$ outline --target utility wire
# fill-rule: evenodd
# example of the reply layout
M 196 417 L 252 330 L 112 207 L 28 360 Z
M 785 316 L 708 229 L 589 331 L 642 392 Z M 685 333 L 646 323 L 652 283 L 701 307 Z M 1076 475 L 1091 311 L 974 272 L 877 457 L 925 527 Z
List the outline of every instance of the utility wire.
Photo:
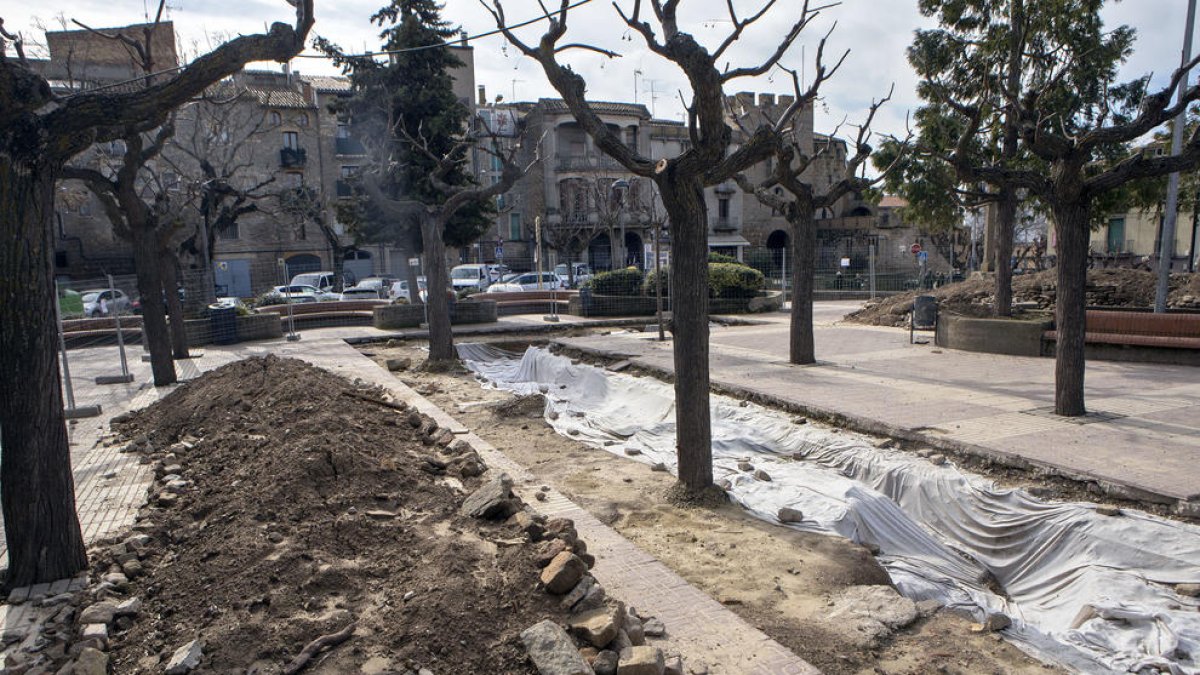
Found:
M 161 75 L 173 73 L 186 69 L 187 64 L 162 70 L 123 81 L 103 85 L 61 97 L 65 99 L 140 82 Z M 339 55 L 338 58 L 345 58 L 349 59 L 414 52 L 446 47 L 454 47 L 449 43 L 441 43 L 425 46 L 348 55 Z M 506 30 L 516 29 L 544 21 L 552 17 L 547 14 L 515 24 L 470 36 L 464 36 L 463 41 L 469 42 L 496 35 Z M 323 54 L 298 54 L 295 58 L 332 59 L 336 57 Z M 558 13 L 588 4 L 593 0 L 579 0 L 562 10 L 551 13 Z

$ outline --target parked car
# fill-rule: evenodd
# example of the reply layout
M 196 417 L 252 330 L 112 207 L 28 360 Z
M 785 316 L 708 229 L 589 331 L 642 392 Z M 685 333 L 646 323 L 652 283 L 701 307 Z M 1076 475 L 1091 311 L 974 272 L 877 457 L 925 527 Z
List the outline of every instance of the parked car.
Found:
M 541 272 L 541 286 L 539 290 L 538 272 L 526 272 L 518 275 L 509 282 L 494 284 L 488 288 L 488 292 L 517 292 L 543 290 L 559 290 L 565 285 L 554 272 Z
M 400 280 L 393 283 L 389 292 L 389 298 L 394 301 L 401 298 L 412 303 L 412 298 L 407 280 Z M 417 278 L 419 298 L 423 301 L 426 297 L 427 285 L 426 278 L 422 276 Z
M 300 285 L 294 284 L 287 286 L 277 286 L 272 289 L 272 293 L 282 298 L 286 301 L 290 298 L 290 302 L 320 302 L 331 301 L 340 299 L 338 294 L 330 293 L 309 285 Z
M 574 287 L 578 287 L 591 278 L 592 274 L 589 267 L 584 263 L 572 263 L 574 270 Z M 554 272 L 560 278 L 565 285 L 570 285 L 571 278 L 569 273 L 570 271 L 566 262 L 555 265 Z
M 378 289 L 367 287 L 356 286 L 344 290 L 340 295 L 340 299 L 344 301 L 357 300 L 379 300 L 380 298 Z
M 231 307 L 240 311 L 249 311 L 249 309 L 240 297 L 218 297 L 214 304 L 225 307 Z
M 345 290 L 358 291 L 364 289 L 369 289 L 375 292 L 377 298 L 384 299 L 388 298 L 392 285 L 398 281 L 397 279 L 385 276 L 372 276 L 370 277 L 365 277 L 352 287 Z
M 456 266 L 451 270 L 450 277 L 452 287 L 456 292 L 467 289 L 474 289 L 480 291 L 486 290 L 491 283 L 500 277 L 498 267 L 481 264 L 465 264 Z
M 129 297 L 122 290 L 104 289 L 95 289 L 82 291 L 83 312 L 85 316 L 91 318 L 109 316 L 116 314 L 126 314 L 132 312 L 132 303 Z
M 295 275 L 289 283 L 293 286 L 310 286 L 325 292 L 331 292 L 336 284 L 336 276 L 333 272 L 327 271 L 314 272 L 304 273 Z

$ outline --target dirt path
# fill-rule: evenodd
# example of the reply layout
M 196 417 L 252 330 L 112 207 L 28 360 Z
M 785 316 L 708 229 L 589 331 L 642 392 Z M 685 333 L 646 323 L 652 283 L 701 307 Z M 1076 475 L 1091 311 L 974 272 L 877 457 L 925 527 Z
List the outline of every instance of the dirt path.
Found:
M 971 633 L 969 619 L 938 611 L 883 639 L 864 631 L 862 623 L 831 615 L 831 608 L 848 587 L 889 583 L 887 576 L 866 549 L 834 537 L 799 532 L 758 521 L 733 505 L 712 509 L 684 509 L 669 504 L 664 495 L 675 480 L 668 474 L 651 471 L 646 465 L 593 449 L 556 433 L 542 420 L 540 405 L 510 406 L 497 415 L 495 405 L 513 399 L 508 393 L 485 390 L 469 375 L 401 372 L 396 375 L 525 467 L 709 594 L 815 666 L 828 673 L 1039 673 L 1052 671 L 994 635 Z M 363 349 L 381 364 L 392 358 L 424 359 L 416 343 Z

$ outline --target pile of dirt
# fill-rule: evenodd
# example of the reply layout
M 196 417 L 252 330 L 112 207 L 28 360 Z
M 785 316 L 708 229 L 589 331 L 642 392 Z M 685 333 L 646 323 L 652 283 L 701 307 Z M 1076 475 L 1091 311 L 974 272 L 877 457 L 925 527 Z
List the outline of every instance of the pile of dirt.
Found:
M 114 422 L 114 427 L 157 464 L 156 494 L 134 529 L 149 536 L 144 555 L 98 555 L 93 572 L 119 586 L 120 595 L 141 599 L 139 619 L 118 624 L 111 638 L 112 673 L 160 672 L 179 648 L 200 639 L 204 671 L 278 673 L 313 639 L 352 627 L 354 637 L 318 657 L 309 668 L 314 672 L 414 672 L 532 673 L 519 633 L 543 619 L 564 620 L 567 614 L 551 596 L 536 591 L 540 572 L 534 547 L 525 543 L 519 525 L 476 520 L 459 514 L 464 495 L 480 485 L 478 457 L 438 429 L 431 419 L 385 399 L 383 392 L 355 384 L 298 361 L 266 357 L 233 363 L 186 384 L 155 405 Z
M 868 325 L 907 326 L 916 296 L 931 295 L 938 299 L 939 311 L 965 316 L 984 317 L 993 315 L 994 301 L 994 280 L 990 278 L 974 278 L 932 290 L 912 291 L 882 299 L 846 316 L 847 320 Z M 1128 269 L 1088 270 L 1087 306 L 1121 308 L 1148 308 L 1153 306 L 1156 286 L 1156 274 L 1148 271 Z M 1056 271 L 1052 269 L 1033 274 L 1016 276 L 1013 280 L 1013 302 L 1035 302 L 1039 311 L 1053 313 L 1056 294 Z M 1200 309 L 1200 274 L 1173 274 L 1170 278 L 1169 307 L 1185 309 Z

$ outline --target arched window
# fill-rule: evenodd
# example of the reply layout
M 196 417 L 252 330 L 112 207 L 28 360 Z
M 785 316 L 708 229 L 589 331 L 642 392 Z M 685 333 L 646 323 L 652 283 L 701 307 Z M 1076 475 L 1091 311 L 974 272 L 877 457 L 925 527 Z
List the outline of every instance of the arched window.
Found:
M 276 111 L 269 111 L 269 124 L 276 126 L 280 125 L 282 121 L 281 114 Z
M 296 117 L 296 122 L 298 126 L 304 127 L 308 126 L 309 122 L 309 118 L 307 113 L 302 112 Z

